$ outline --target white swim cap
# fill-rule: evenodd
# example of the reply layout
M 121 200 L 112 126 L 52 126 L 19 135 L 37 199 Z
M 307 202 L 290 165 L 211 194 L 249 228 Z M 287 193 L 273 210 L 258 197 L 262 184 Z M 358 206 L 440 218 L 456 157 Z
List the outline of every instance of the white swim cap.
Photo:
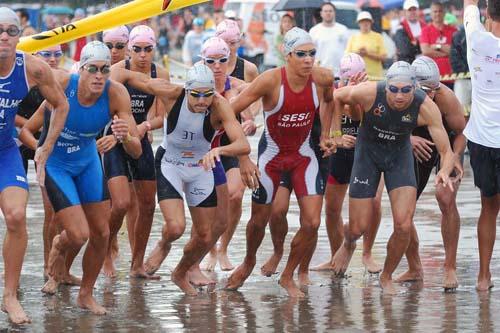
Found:
M 129 31 L 127 27 L 125 26 L 120 26 L 115 28 L 103 31 L 103 40 L 104 42 L 111 41 L 123 42 L 124 43 L 128 42 L 129 38 Z
M 103 61 L 111 64 L 111 56 L 109 48 L 103 43 L 99 41 L 94 41 L 87 43 L 84 47 L 81 52 L 80 61 L 80 68 L 91 62 L 96 61 Z
M 391 65 L 387 72 L 386 76 L 386 80 L 387 84 L 394 83 L 407 83 L 414 86 L 416 85 L 416 77 L 415 68 L 408 63 L 403 61 L 397 61 Z
M 348 79 L 352 76 L 364 71 L 365 71 L 365 63 L 362 57 L 355 53 L 348 53 L 342 57 L 340 65 L 340 78 L 344 80 Z
M 11 9 L 7 7 L 0 7 L 0 23 L 17 26 L 16 27 L 21 30 L 21 26 L 19 18 L 17 14 Z
M 287 55 L 296 49 L 298 46 L 306 44 L 314 44 L 312 39 L 309 33 L 302 29 L 297 27 L 294 27 L 285 34 L 283 43 L 284 47 L 284 51 L 285 55 Z
M 210 68 L 205 65 L 201 63 L 197 63 L 192 67 L 188 70 L 186 78 L 185 87 L 186 90 L 190 90 L 200 88 L 206 88 L 215 89 L 215 81 L 213 73 Z
M 416 72 L 416 77 L 417 81 L 420 85 L 429 87 L 432 89 L 437 89 L 440 84 L 440 74 L 439 69 L 436 63 L 432 58 L 426 56 L 422 56 L 417 59 L 413 61 L 412 65 Z

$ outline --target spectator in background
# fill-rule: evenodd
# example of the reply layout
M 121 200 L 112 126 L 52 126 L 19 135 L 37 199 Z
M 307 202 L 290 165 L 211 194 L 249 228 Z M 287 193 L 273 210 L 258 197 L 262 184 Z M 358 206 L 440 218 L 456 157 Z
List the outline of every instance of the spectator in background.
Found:
M 21 26 L 21 36 L 29 36 L 37 33 L 37 32 L 30 24 L 30 16 L 27 10 L 23 8 L 16 10 L 16 12 L 20 20 Z
M 215 25 L 216 26 L 222 22 L 226 17 L 225 18 L 224 10 L 220 8 L 214 10 L 213 18 Z
M 467 60 L 467 47 L 465 31 L 464 27 L 462 25 L 459 30 L 453 35 L 452 46 L 450 52 L 450 61 L 453 73 L 468 73 L 469 71 Z M 466 117 L 469 116 L 471 108 L 471 100 L 472 88 L 470 79 L 456 79 L 454 87 L 454 91 L 456 96 L 459 100 L 463 107 Z
M 87 43 L 88 41 L 88 37 L 90 36 L 83 36 L 83 37 L 76 39 L 74 46 L 75 47 L 73 55 L 73 60 L 76 61 L 80 61 L 80 55 L 83 48 Z M 85 18 L 85 13 L 84 9 L 80 8 L 76 8 L 74 13 L 74 17 L 72 21 L 77 21 L 82 19 Z
M 393 39 L 397 49 L 397 55 L 398 61 L 404 61 L 411 64 L 415 59 L 419 55 L 422 53 L 420 47 L 419 40 L 422 30 L 426 26 L 425 21 L 419 19 L 419 4 L 417 0 L 406 0 L 403 5 L 405 15 L 403 20 L 402 20 L 399 28 L 396 32 Z
M 373 18 L 370 13 L 366 11 L 363 11 L 358 14 L 357 21 L 360 28 L 360 33 L 357 34 L 350 37 L 345 52 L 348 53 L 357 53 L 362 57 L 366 65 L 366 73 L 370 76 L 379 78 L 383 76 L 383 61 L 385 61 L 387 54 L 382 35 L 379 33 L 372 31 Z
M 346 26 L 336 22 L 336 9 L 334 5 L 329 2 L 322 3 L 320 14 L 322 22 L 312 27 L 309 32 L 316 46 L 317 50 L 316 58 L 317 62 L 320 66 L 332 69 L 337 76 L 340 66 L 340 62 L 344 54 L 347 42 L 348 30 Z
M 166 15 L 160 17 L 159 24 L 159 29 L 157 34 L 158 38 L 157 45 L 158 43 L 158 49 L 161 56 L 168 54 L 169 50 L 170 43 L 169 42 L 169 34 L 170 26 L 168 18 Z
M 283 46 L 284 35 L 291 29 L 296 26 L 295 20 L 290 14 L 286 14 L 281 17 L 280 24 L 280 33 L 276 36 L 275 45 L 275 50 L 278 60 L 277 68 L 285 65 L 285 60 Z
M 201 60 L 200 54 L 201 50 L 202 43 L 204 35 L 204 20 L 198 17 L 193 20 L 192 28 L 194 29 L 188 31 L 184 39 L 182 50 L 182 59 L 185 65 L 191 67 L 197 62 Z
M 453 35 L 457 29 L 444 23 L 444 5 L 438 2 L 433 2 L 431 5 L 431 17 L 432 21 L 430 24 L 423 28 L 420 38 L 420 43 L 422 51 L 422 54 L 434 59 L 438 66 L 442 76 L 451 74 L 452 70 L 449 58 Z M 443 81 L 443 83 L 453 90 L 453 81 Z

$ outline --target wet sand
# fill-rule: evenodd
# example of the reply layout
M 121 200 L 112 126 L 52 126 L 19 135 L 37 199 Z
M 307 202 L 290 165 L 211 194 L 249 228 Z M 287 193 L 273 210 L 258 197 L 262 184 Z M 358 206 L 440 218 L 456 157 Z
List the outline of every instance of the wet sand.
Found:
M 55 296 L 44 296 L 40 291 L 43 285 L 43 264 L 42 241 L 43 208 L 40 193 L 30 169 L 30 199 L 28 209 L 28 224 L 29 242 L 22 273 L 20 293 L 21 302 L 34 322 L 24 328 L 15 327 L 8 323 L 5 313 L 0 315 L 0 331 L 57 332 L 178 332 L 186 331 L 263 332 L 320 332 L 331 331 L 354 332 L 368 331 L 415 332 L 494 331 L 500 328 L 500 296 L 500 289 L 494 289 L 489 293 L 478 294 L 474 288 L 478 265 L 476 223 L 480 207 L 479 191 L 474 188 L 469 161 L 466 157 L 465 167 L 466 171 L 458 196 L 458 207 L 462 218 L 458 257 L 458 276 L 460 285 L 455 293 L 444 293 L 441 287 L 442 267 L 444 256 L 439 224 L 440 212 L 434 197 L 434 187 L 432 178 L 417 206 L 415 220 L 420 238 L 421 254 L 425 272 L 425 284 L 402 284 L 400 294 L 394 297 L 382 296 L 377 276 L 366 273 L 361 262 L 361 245 L 356 251 L 346 279 L 334 278 L 331 273 L 311 272 L 310 276 L 313 283 L 307 290 L 307 296 L 301 300 L 290 299 L 278 285 L 278 275 L 268 278 L 260 275 L 260 267 L 272 252 L 269 230 L 258 254 L 256 269 L 238 293 L 221 290 L 231 272 L 221 272 L 219 267 L 211 276 L 219 281 L 213 289 L 202 288 L 198 297 L 186 297 L 170 280 L 170 273 L 182 254 L 182 249 L 189 236 L 189 231 L 173 246 L 170 254 L 158 273 L 163 277 L 160 281 L 145 281 L 129 278 L 130 252 L 125 227 L 119 235 L 120 255 L 117 262 L 118 274 L 117 279 L 108 279 L 101 275 L 96 283 L 95 296 L 108 309 L 109 314 L 101 317 L 92 315 L 76 307 L 77 288 L 63 286 Z M 245 253 L 245 224 L 249 217 L 250 194 L 247 190 L 244 202 L 244 213 L 230 248 L 230 255 L 234 265 L 240 264 Z M 374 248 L 374 256 L 380 263 L 384 260 L 387 240 L 393 230 L 387 194 L 383 196 L 383 219 Z M 329 247 L 323 220 L 312 266 L 329 259 Z M 293 197 L 288 217 L 290 229 L 286 244 L 285 253 L 289 252 L 289 243 L 298 226 L 298 207 Z M 160 237 L 163 218 L 157 208 L 147 252 L 148 254 Z M 493 282 L 500 286 L 500 257 L 495 250 L 492 264 Z M 72 270 L 74 274 L 81 276 L 81 253 Z M 404 258 L 396 273 L 404 271 L 407 263 Z M 0 235 L 5 235 L 5 224 L 0 222 Z M 250 139 L 255 149 L 258 136 Z M 286 256 L 279 266 L 280 271 L 284 267 Z M 344 207 L 344 218 L 347 218 L 347 207 Z

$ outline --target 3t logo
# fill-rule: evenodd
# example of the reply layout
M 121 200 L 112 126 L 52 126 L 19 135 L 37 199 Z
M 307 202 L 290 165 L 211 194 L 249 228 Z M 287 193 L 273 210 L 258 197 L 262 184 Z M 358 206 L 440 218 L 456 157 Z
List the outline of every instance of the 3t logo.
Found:
M 187 140 L 193 140 L 195 132 L 183 131 L 183 135 L 182 139 Z

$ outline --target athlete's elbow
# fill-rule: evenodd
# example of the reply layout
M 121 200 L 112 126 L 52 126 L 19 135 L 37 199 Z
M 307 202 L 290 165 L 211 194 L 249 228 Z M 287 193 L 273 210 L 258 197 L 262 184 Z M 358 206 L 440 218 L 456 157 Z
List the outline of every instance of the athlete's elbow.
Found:
M 142 154 L 142 147 L 140 141 L 137 142 L 139 143 L 134 144 L 133 147 L 131 147 L 130 151 L 127 152 L 131 157 L 135 159 L 139 159 Z
M 249 155 L 251 151 L 251 149 L 250 145 L 246 139 L 242 142 L 242 146 L 241 151 L 239 155 Z

